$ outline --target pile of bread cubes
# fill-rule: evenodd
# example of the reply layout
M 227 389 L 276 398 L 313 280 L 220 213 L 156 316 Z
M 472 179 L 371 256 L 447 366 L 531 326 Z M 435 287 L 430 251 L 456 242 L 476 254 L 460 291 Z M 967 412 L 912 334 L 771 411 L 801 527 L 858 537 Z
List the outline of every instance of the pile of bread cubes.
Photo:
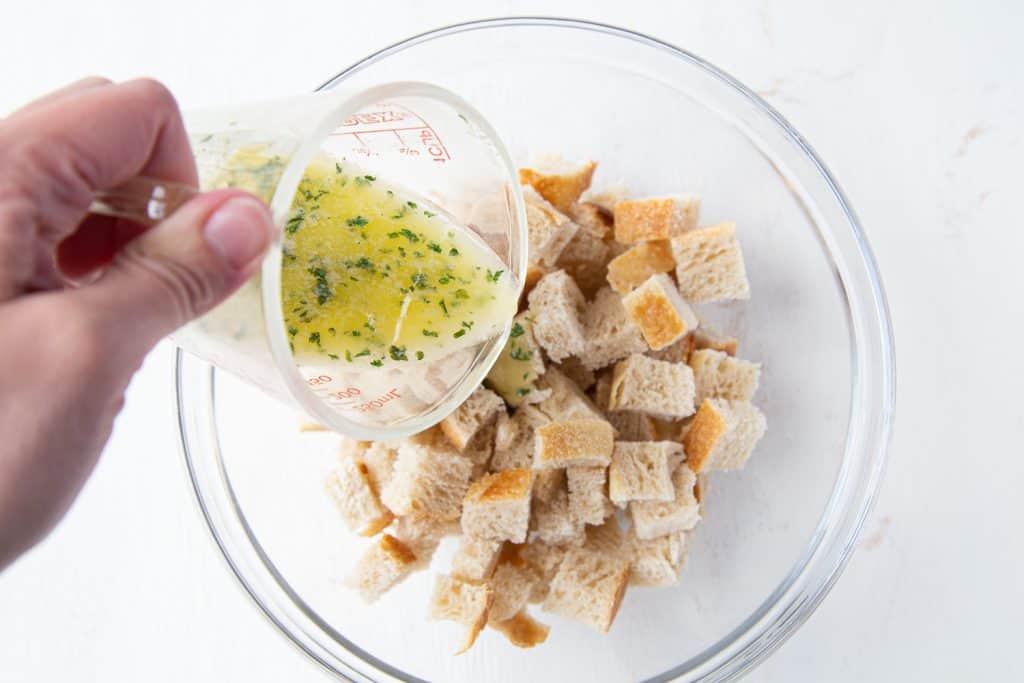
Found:
M 502 633 L 515 645 L 528 648 L 546 640 L 549 628 L 530 615 L 529 604 L 607 633 L 629 586 L 669 586 L 678 583 L 690 535 L 702 517 L 709 472 L 742 468 L 766 429 L 765 416 L 750 402 L 759 382 L 760 364 L 736 358 L 737 341 L 703 325 L 690 305 L 749 298 L 749 285 L 733 222 L 699 227 L 700 199 L 686 194 L 652 198 L 626 198 L 621 190 L 589 191 L 596 163 L 558 163 L 520 170 L 529 226 L 529 266 L 520 308 L 506 346 L 484 383 L 450 417 L 426 432 L 394 442 L 343 442 L 340 462 L 327 485 L 348 526 L 361 535 L 378 537 L 353 568 L 347 582 L 371 602 L 415 571 L 427 568 L 443 537 L 459 536 L 459 547 L 447 572 L 437 574 L 429 609 L 432 618 L 459 621 L 467 630 L 459 653 L 469 648 L 486 625 Z

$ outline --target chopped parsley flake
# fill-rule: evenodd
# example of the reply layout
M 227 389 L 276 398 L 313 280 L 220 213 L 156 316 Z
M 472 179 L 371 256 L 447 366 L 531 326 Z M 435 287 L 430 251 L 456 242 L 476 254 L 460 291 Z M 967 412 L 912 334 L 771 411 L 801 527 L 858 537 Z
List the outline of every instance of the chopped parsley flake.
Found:
M 372 365 L 376 367 L 380 367 L 384 364 L 382 359 L 376 359 L 371 361 L 371 365 Z
M 319 346 L 321 342 L 320 333 L 319 331 L 309 334 L 309 343 L 315 344 Z
M 392 345 L 389 349 L 389 354 L 392 360 L 400 361 L 404 361 L 408 360 L 405 346 L 398 346 Z
M 439 336 L 438 332 L 426 329 L 423 329 L 422 332 L 423 336 L 432 337 L 437 337 Z
M 288 234 L 295 234 L 301 225 L 304 219 L 304 212 L 300 211 L 293 216 L 286 222 L 285 229 Z
M 462 288 L 456 290 L 454 294 L 457 299 L 469 299 L 469 293 L 464 289 L 460 289 Z
M 449 255 L 453 257 L 457 256 L 461 253 L 456 248 L 452 247 L 449 251 Z
M 417 360 L 422 360 L 424 357 L 424 352 L 422 351 L 418 351 L 417 350 L 416 355 Z
M 533 353 L 532 351 L 524 351 L 521 347 L 516 346 L 511 350 L 509 355 L 513 360 L 522 361 L 527 361 L 531 360 Z
M 328 356 L 330 359 L 335 360 L 339 360 L 339 356 L 337 354 L 329 353 Z
M 465 335 L 467 330 L 463 328 L 458 330 L 453 334 L 454 339 L 455 338 L 459 338 Z
M 355 357 L 362 357 L 367 356 L 371 353 L 369 348 L 365 348 L 354 356 Z
M 521 397 L 525 396 L 530 393 L 531 389 L 526 387 L 521 387 L 516 390 L 516 394 Z
M 370 221 L 361 215 L 357 215 L 356 217 L 347 219 L 346 223 L 349 227 L 366 226 Z
M 429 242 L 427 245 L 428 249 L 437 253 L 441 253 L 442 251 L 441 245 L 436 242 Z
M 288 327 L 287 331 L 289 335 L 293 337 L 297 334 L 298 330 L 296 327 Z
M 488 281 L 493 283 L 497 283 L 504 271 L 502 270 L 492 271 L 489 269 L 487 269 L 486 277 Z
M 521 324 L 517 322 L 512 327 L 510 333 L 510 338 L 516 338 L 523 335 L 525 331 Z

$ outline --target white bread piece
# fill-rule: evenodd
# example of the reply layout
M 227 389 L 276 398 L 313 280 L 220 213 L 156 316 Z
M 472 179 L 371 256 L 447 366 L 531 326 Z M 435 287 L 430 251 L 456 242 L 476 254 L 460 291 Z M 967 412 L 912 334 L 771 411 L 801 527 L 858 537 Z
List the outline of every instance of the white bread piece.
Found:
M 494 599 L 494 594 L 489 585 L 469 582 L 448 575 L 438 574 L 435 579 L 435 584 L 429 607 L 429 618 L 437 620 L 449 620 L 464 625 L 467 630 L 466 640 L 456 654 L 460 654 L 468 650 L 474 643 L 479 633 L 486 624 L 489 611 Z
M 581 545 L 584 540 L 584 524 L 576 519 L 572 514 L 570 509 L 567 490 L 563 487 L 555 490 L 548 501 L 535 497 L 531 514 L 529 538 L 531 542 L 538 541 L 554 545 L 566 544 L 571 545 Z
M 579 359 L 575 357 L 571 357 L 564 360 L 558 367 L 558 371 L 568 379 L 580 390 L 585 392 L 595 384 L 596 380 L 596 374 L 591 370 L 585 367 Z
M 639 329 L 631 320 L 618 295 L 609 288 L 602 288 L 596 294 L 594 300 L 587 305 L 583 315 L 583 325 L 585 340 L 583 353 L 579 357 L 584 366 L 592 370 L 600 369 L 634 353 L 641 353 L 647 349 Z
M 558 270 L 543 276 L 528 296 L 529 314 L 533 322 L 533 334 L 535 339 L 553 361 L 558 362 L 572 355 L 580 355 L 584 349 L 584 334 L 581 316 L 585 303 L 584 298 L 577 285 L 564 270 Z
M 617 439 L 621 441 L 646 441 L 659 440 L 656 419 L 643 413 L 628 411 L 609 411 L 606 415 L 608 421 L 618 433 Z
M 385 534 L 366 550 L 346 580 L 346 584 L 356 590 L 367 603 L 374 602 L 390 589 L 399 583 L 414 570 L 417 559 L 416 555 L 400 541 L 391 535 Z
M 661 361 L 633 353 L 629 358 L 616 364 L 612 377 L 609 408 L 613 410 L 628 410 L 641 412 L 663 419 L 681 419 L 694 413 L 695 382 L 692 369 L 686 364 Z
M 608 405 L 610 398 L 611 388 L 612 372 L 607 370 L 598 374 L 593 390 L 593 402 L 602 411 L 608 411 Z
M 535 476 L 533 492 L 533 498 L 546 502 L 551 502 L 558 496 L 560 491 L 567 491 L 566 469 L 542 469 L 540 470 L 534 470 Z
M 603 419 L 601 412 L 598 408 L 572 380 L 555 367 L 550 367 L 538 383 L 539 389 L 547 392 L 547 396 L 541 401 L 536 404 L 536 408 L 543 413 L 552 421 L 567 421 L 577 419 Z
M 442 431 L 451 443 L 460 451 L 464 451 L 471 440 L 480 430 L 494 424 L 500 414 L 505 412 L 505 405 L 501 397 L 484 387 L 477 387 L 474 391 L 456 410 L 441 421 L 440 426 Z
M 339 458 L 354 458 L 359 459 L 366 449 L 370 447 L 375 442 L 362 441 L 342 436 L 338 443 L 338 454 Z
M 750 291 L 740 245 L 735 235 L 735 223 L 721 223 L 688 232 L 672 240 L 672 248 L 676 263 L 676 276 L 680 292 L 685 299 L 693 304 L 724 300 L 749 299 Z
M 566 469 L 570 513 L 580 522 L 591 525 L 601 525 L 605 519 L 614 513 L 614 509 L 607 496 L 607 468 L 602 466 L 590 467 L 573 466 Z
M 688 531 L 694 528 L 701 518 L 699 502 L 695 496 L 696 476 L 689 467 L 682 465 L 675 468 L 672 474 L 672 484 L 675 498 L 668 501 L 634 501 L 628 505 L 635 535 L 640 539 L 646 540 L 681 531 Z
M 766 419 L 762 412 L 748 401 L 730 401 L 723 399 L 704 399 L 683 439 L 683 443 L 687 457 L 687 465 L 697 473 L 712 471 L 742 469 L 766 429 Z
M 628 199 L 630 195 L 630 191 L 628 186 L 624 180 L 621 179 L 613 183 L 607 184 L 596 190 L 590 189 L 583 192 L 579 198 L 579 202 L 593 204 L 599 207 L 608 213 L 610 217 L 613 213 L 615 204 L 621 201 Z
M 416 570 L 426 568 L 430 564 L 432 557 L 444 537 L 456 535 L 461 531 L 457 520 L 450 520 L 440 519 L 426 515 L 409 515 L 401 517 L 396 517 L 387 532 L 398 540 L 415 554 L 416 561 L 411 569 Z
M 527 185 L 522 187 L 528 228 L 528 254 L 529 262 L 545 270 L 553 268 L 563 250 L 579 229 L 579 226 L 548 202 L 531 187 Z
M 677 532 L 647 540 L 640 539 L 631 534 L 629 540 L 631 548 L 631 562 L 630 585 L 661 587 L 676 585 L 679 581 L 679 574 L 685 563 L 687 548 L 687 535 L 683 532 Z
M 720 398 L 737 401 L 750 401 L 758 388 L 761 364 L 732 357 L 723 352 L 709 349 L 695 350 L 690 356 L 689 365 L 693 369 L 696 387 L 695 402 L 698 406 L 707 398 Z
M 531 470 L 518 468 L 503 471 L 481 477 L 470 486 L 463 503 L 462 529 L 465 534 L 478 538 L 523 543 L 526 539 L 529 526 L 531 497 L 534 475 Z
M 671 344 L 658 350 L 652 350 L 647 353 L 649 357 L 664 361 L 676 363 L 687 363 L 695 345 L 695 340 L 701 329 L 699 327 L 691 334 L 687 334 Z
M 729 336 L 722 333 L 706 323 L 702 321 L 699 327 L 695 332 L 693 338 L 693 349 L 710 349 L 724 352 L 730 356 L 735 356 L 738 349 L 738 340 L 734 337 Z
M 546 641 L 550 631 L 550 627 L 537 621 L 523 609 L 509 620 L 490 624 L 490 627 L 502 633 L 510 643 L 517 647 L 524 648 L 531 648 Z
M 518 558 L 532 568 L 538 578 L 538 582 L 534 586 L 529 601 L 533 604 L 540 604 L 545 600 L 552 580 L 557 572 L 560 565 L 571 546 L 567 544 L 551 544 L 537 540 L 516 546 L 506 545 L 505 552 L 514 552 Z
M 669 239 L 683 234 L 696 228 L 700 211 L 700 201 L 697 196 L 689 194 L 678 194 L 661 197 L 625 200 L 617 202 L 614 207 L 615 239 L 622 243 L 632 243 L 636 242 Z
M 696 315 L 680 295 L 672 279 L 666 273 L 659 273 L 652 276 L 637 288 L 623 297 L 622 301 L 631 319 L 640 329 L 649 347 L 653 350 L 662 349 L 677 341 L 695 329 L 698 323 Z
M 387 526 L 393 518 L 391 511 L 381 504 L 372 486 L 365 464 L 352 458 L 345 458 L 340 461 L 336 469 L 327 476 L 326 485 L 328 491 L 349 529 L 363 536 L 373 536 Z
M 310 420 L 303 420 L 299 425 L 299 432 L 304 433 L 309 433 L 326 432 L 330 431 L 326 426 L 318 422 Z
M 609 496 L 612 502 L 621 507 L 631 501 L 671 501 L 674 496 L 672 472 L 683 458 L 683 448 L 677 442 L 662 441 L 658 442 L 616 442 L 608 474 L 609 484 Z
M 596 203 L 584 201 L 578 201 L 573 204 L 568 213 L 571 219 L 577 223 L 581 229 L 604 241 L 612 237 L 613 230 L 613 216 L 611 208 L 606 208 Z
M 515 317 L 508 340 L 488 374 L 485 382 L 511 406 L 517 406 L 534 396 L 535 382 L 546 371 L 541 349 L 534 336 L 532 319 L 525 313 L 521 313 Z
M 510 619 L 526 607 L 534 586 L 539 580 L 538 575 L 522 562 L 514 563 L 500 562 L 489 582 L 495 597 L 489 613 L 488 622 L 492 624 Z
M 400 442 L 392 477 L 381 490 L 381 500 L 395 515 L 429 515 L 445 519 L 456 519 L 460 516 L 462 499 L 468 488 L 474 467 L 472 461 L 458 453 L 451 445 L 442 443 L 439 438 L 431 442 L 418 443 L 412 440 Z
M 608 632 L 618 611 L 629 580 L 630 564 L 629 559 L 616 555 L 608 555 L 583 549 L 573 549 L 568 552 L 551 584 L 542 609 L 586 624 L 601 632 Z
M 370 442 L 368 446 L 355 455 L 355 459 L 365 465 L 369 480 L 375 492 L 379 496 L 384 487 L 393 476 L 394 466 L 397 456 L 397 450 L 389 445 L 382 442 Z
M 499 415 L 494 453 L 491 459 L 490 468 L 494 472 L 515 468 L 531 468 L 535 450 L 535 429 L 549 423 L 550 419 L 533 405 L 521 405 L 511 417 L 502 419 Z
M 559 157 L 547 156 L 536 160 L 532 168 L 520 168 L 519 173 L 520 183 L 531 187 L 561 212 L 568 212 L 583 192 L 589 188 L 597 163 L 593 161 L 578 163 L 569 162 Z
M 478 538 L 465 534 L 460 537 L 459 547 L 452 559 L 451 575 L 466 581 L 477 582 L 485 581 L 490 578 L 496 568 L 503 544 L 502 541 Z
M 614 444 L 615 432 L 612 426 L 605 420 L 585 419 L 551 423 L 536 430 L 536 452 L 534 462 L 534 469 L 564 468 L 571 466 L 607 466 L 610 461 Z
M 654 274 L 671 272 L 676 266 L 670 243 L 665 239 L 648 242 L 642 242 L 633 246 L 610 261 L 607 266 L 607 280 L 612 289 L 621 295 L 625 295 L 644 282 Z
M 592 552 L 610 556 L 625 556 L 629 550 L 627 539 L 615 517 L 610 517 L 600 525 L 586 527 L 584 548 Z
M 565 270 L 577 284 L 584 296 L 589 297 L 606 284 L 607 266 L 611 256 L 610 248 L 603 238 L 587 229 L 580 228 L 561 253 L 556 263 L 556 267 Z

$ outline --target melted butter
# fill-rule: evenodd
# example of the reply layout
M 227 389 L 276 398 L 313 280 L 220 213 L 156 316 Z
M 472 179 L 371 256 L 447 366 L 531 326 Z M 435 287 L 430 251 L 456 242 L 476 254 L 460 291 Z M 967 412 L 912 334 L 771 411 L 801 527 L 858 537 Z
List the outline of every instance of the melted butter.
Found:
M 281 282 L 284 321 L 296 360 L 307 363 L 337 362 L 359 366 L 388 367 L 425 361 L 480 343 L 500 333 L 515 312 L 518 288 L 500 260 L 484 242 L 437 207 L 347 164 L 321 160 L 309 165 L 298 189 L 284 231 Z

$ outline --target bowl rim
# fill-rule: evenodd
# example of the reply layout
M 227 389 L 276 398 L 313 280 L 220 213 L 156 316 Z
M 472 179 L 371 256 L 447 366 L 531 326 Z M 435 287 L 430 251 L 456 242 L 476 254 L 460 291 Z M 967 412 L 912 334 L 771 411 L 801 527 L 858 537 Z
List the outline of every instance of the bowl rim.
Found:
M 895 396 L 895 348 L 890 314 L 877 264 L 855 213 L 840 186 L 810 145 L 777 110 L 731 75 L 678 46 L 636 31 L 589 20 L 536 16 L 511 16 L 457 23 L 426 31 L 393 43 L 362 58 L 321 84 L 316 90 L 323 90 L 391 55 L 426 42 L 471 31 L 528 26 L 581 30 L 626 39 L 661 51 L 690 63 L 735 91 L 773 121 L 788 140 L 798 148 L 817 171 L 843 215 L 860 259 L 855 265 L 864 279 L 857 291 L 869 304 L 855 321 L 847 303 L 852 348 L 850 413 L 840 472 L 810 541 L 781 582 L 741 623 L 697 655 L 647 681 L 693 680 L 732 681 L 755 667 L 777 649 L 805 622 L 826 596 L 850 560 L 864 524 L 877 499 L 886 464 L 894 414 Z M 180 447 L 197 504 L 214 542 L 241 586 L 275 627 L 292 643 L 334 676 L 366 676 L 345 662 L 344 673 L 282 623 L 284 618 L 256 592 L 230 553 L 205 499 L 189 442 L 182 393 L 184 354 L 180 349 L 176 352 L 175 371 L 176 406 Z M 870 344 L 872 365 L 868 378 L 858 353 L 857 340 Z M 843 513 L 837 524 L 823 529 L 824 521 L 833 517 L 838 510 Z M 851 443 L 856 424 L 863 424 L 857 449 Z M 364 663 L 377 669 L 381 663 L 350 651 Z M 410 676 L 385 664 L 385 675 Z M 867 465 L 857 473 L 858 481 L 851 481 L 850 467 Z M 870 419 L 855 420 L 859 409 L 871 411 Z M 307 617 L 316 617 L 303 604 L 298 606 Z M 244 532 L 259 546 L 243 519 Z M 812 567 L 823 571 L 822 576 L 810 577 Z M 283 581 L 271 564 L 269 568 L 279 584 Z M 841 288 L 858 285 L 840 278 Z M 827 550 L 838 550 L 828 563 Z M 860 336 L 856 322 L 866 325 Z M 296 598 L 287 585 L 279 586 Z M 853 497 L 841 506 L 843 496 Z

